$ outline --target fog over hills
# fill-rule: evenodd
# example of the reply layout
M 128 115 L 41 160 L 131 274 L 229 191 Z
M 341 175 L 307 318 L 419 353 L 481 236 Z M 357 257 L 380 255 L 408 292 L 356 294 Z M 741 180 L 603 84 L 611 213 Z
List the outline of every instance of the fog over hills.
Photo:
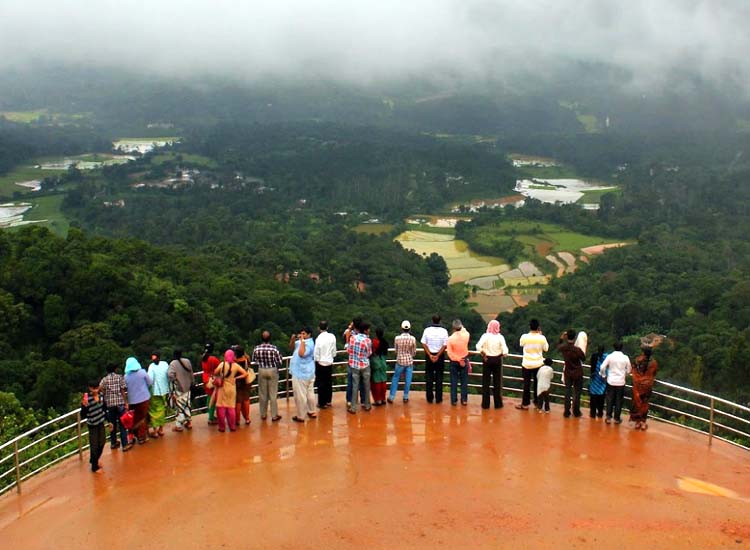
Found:
M 504 82 L 517 85 L 528 77 L 564 82 L 579 63 L 606 67 L 618 75 L 618 85 L 639 93 L 664 87 L 690 92 L 697 82 L 747 93 L 750 80 L 750 38 L 746 30 L 750 17 L 750 5 L 743 1 L 673 0 L 633 0 L 626 2 L 591 0 L 551 0 L 532 2 L 505 0 L 427 0 L 364 2 L 328 0 L 260 2 L 173 0 L 118 2 L 111 0 L 34 0 L 15 2 L 0 2 L 0 68 L 25 69 L 31 62 L 106 67 L 123 67 L 143 73 L 197 80 L 209 75 L 247 80 L 330 80 L 361 85 L 427 79 L 445 87 Z

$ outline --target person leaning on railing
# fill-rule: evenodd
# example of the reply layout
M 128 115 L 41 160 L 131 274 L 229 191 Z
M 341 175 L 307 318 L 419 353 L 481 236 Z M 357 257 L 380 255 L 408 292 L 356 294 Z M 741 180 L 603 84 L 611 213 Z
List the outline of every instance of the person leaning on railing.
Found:
M 495 408 L 502 408 L 503 404 L 501 391 L 502 387 L 502 356 L 507 355 L 509 351 L 504 337 L 500 332 L 501 326 L 499 321 L 493 320 L 488 323 L 486 333 L 482 335 L 476 345 L 476 349 L 482 356 L 483 361 L 482 380 L 482 409 L 490 409 L 490 385 L 494 386 L 492 392 Z

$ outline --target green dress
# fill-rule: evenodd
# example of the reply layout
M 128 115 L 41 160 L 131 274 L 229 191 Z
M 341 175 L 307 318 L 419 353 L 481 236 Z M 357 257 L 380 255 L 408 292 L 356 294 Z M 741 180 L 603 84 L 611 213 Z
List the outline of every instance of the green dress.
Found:
M 372 355 L 370 359 L 371 371 L 371 379 L 373 383 L 382 383 L 387 381 L 387 370 L 386 355 Z

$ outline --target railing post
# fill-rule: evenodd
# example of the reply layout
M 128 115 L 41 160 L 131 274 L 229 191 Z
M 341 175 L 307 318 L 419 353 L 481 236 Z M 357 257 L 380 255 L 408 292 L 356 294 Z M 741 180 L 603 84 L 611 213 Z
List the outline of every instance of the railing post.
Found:
M 78 451 L 79 461 L 83 461 L 83 449 L 82 440 L 81 417 L 80 410 L 76 416 L 77 421 L 76 425 L 77 433 L 77 437 Z
M 289 400 L 289 393 L 290 371 L 290 361 L 291 360 L 287 359 L 286 364 L 286 370 L 285 389 L 285 393 L 287 404 Z
M 504 362 L 502 354 L 500 357 L 499 375 L 500 395 L 501 404 L 503 399 L 504 385 L 504 378 L 503 374 L 504 368 Z M 485 367 L 485 363 L 483 359 L 482 366 L 483 372 Z
M 710 406 L 709 429 L 709 440 L 708 442 L 709 446 L 712 446 L 712 442 L 714 431 L 714 420 L 715 402 L 713 396 L 710 401 Z
M 18 443 L 16 440 L 14 443 L 14 461 L 16 481 L 16 485 L 17 493 L 21 495 L 21 481 L 20 464 L 18 447 Z

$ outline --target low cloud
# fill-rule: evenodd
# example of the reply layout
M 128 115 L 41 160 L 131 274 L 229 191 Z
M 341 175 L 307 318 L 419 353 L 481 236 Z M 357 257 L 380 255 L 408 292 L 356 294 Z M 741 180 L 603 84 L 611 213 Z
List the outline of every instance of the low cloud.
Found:
M 127 2 L 108 0 L 0 0 L 0 68 L 23 66 L 35 61 L 97 66 L 121 66 L 145 72 L 199 77 L 210 74 L 248 79 L 275 78 L 319 78 L 364 83 L 428 77 L 456 79 L 467 82 L 529 74 L 558 76 L 570 62 L 604 63 L 628 72 L 642 86 L 661 83 L 666 74 L 684 73 L 717 83 L 746 86 L 750 79 L 750 32 L 750 4 L 744 1 L 668 0 L 413 0 L 405 1 L 307 0 L 241 1 L 231 0 L 139 0 Z

